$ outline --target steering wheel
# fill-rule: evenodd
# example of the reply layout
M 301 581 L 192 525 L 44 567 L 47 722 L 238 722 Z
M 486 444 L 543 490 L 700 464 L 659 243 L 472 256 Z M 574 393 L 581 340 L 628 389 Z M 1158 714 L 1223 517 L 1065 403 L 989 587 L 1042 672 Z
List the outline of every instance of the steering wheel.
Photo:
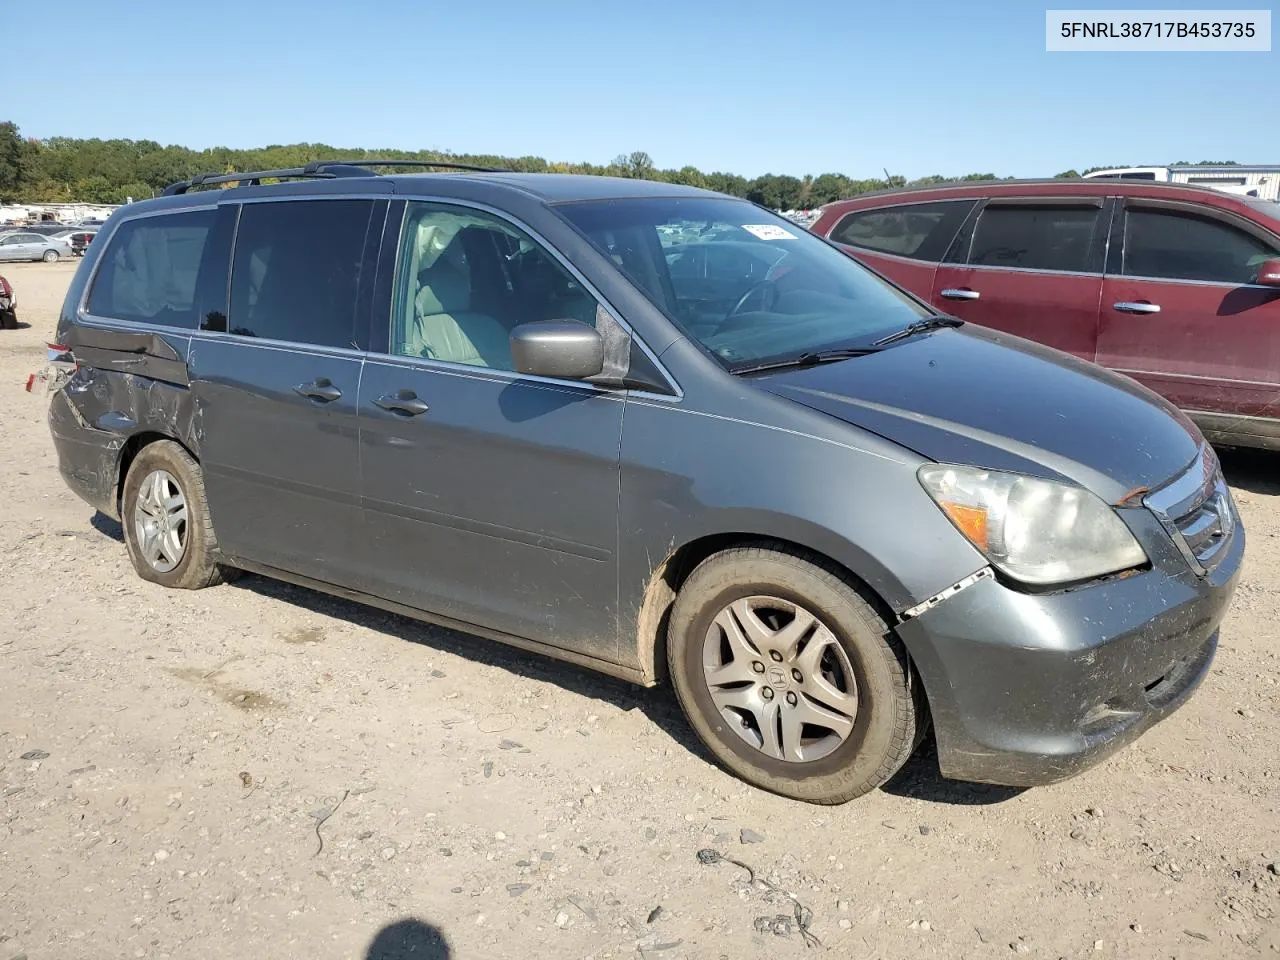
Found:
M 722 324 L 730 320 L 740 313 L 753 297 L 757 295 L 761 296 L 760 311 L 766 311 L 775 303 L 777 295 L 776 284 L 774 278 L 767 278 L 750 286 L 725 315 Z
M 770 266 L 762 280 L 750 286 L 735 303 L 721 322 L 722 326 L 739 314 L 756 295 L 761 296 L 760 310 L 767 311 L 777 303 L 777 280 L 788 271 L 779 269 L 791 255 L 791 251 L 787 251 Z

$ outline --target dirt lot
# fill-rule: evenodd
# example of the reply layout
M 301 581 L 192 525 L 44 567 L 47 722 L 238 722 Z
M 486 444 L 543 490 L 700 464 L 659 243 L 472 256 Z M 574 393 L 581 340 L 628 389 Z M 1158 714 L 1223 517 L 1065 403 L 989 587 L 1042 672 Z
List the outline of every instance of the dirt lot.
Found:
M 37 368 L 74 264 L 5 265 L 28 329 L 0 332 L 0 871 L 0 960 L 148 957 L 392 958 L 726 958 L 807 956 L 803 934 L 767 920 L 792 908 L 733 864 L 700 864 L 696 851 L 712 846 L 794 894 L 811 912 L 817 952 L 843 957 L 1243 957 L 1280 954 L 1280 654 L 1280 487 L 1275 456 L 1224 455 L 1250 535 L 1248 564 L 1212 675 L 1189 705 L 1108 763 L 1066 784 L 1022 793 L 941 781 L 928 747 L 883 791 L 839 808 L 808 807 L 751 790 L 708 763 L 666 691 L 644 691 L 584 671 L 256 577 L 202 593 L 166 592 L 133 576 L 115 524 L 95 516 L 62 485 L 46 430 L 44 398 L 21 390 L 27 373 Z

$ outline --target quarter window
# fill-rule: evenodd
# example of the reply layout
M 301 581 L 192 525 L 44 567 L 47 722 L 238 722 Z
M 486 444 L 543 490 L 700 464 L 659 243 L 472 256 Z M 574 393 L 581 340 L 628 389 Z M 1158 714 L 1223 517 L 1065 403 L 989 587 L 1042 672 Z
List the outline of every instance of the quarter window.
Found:
M 146 324 L 191 328 L 196 326 L 195 290 L 205 244 L 215 216 L 212 210 L 198 210 L 136 219 L 122 223 L 114 233 L 102 257 L 88 300 L 88 310 L 92 315 Z
M 1133 209 L 1126 213 L 1124 257 L 1122 273 L 1129 276 L 1244 284 L 1251 283 L 1261 262 L 1277 255 L 1267 244 L 1245 232 L 1215 220 L 1186 213 Z
M 829 235 L 834 242 L 875 251 L 928 261 L 939 261 L 973 203 L 969 199 L 897 206 L 892 208 L 858 211 L 848 214 Z
M 1095 207 L 989 205 L 979 216 L 968 262 L 974 265 L 1077 272 L 1089 272 L 1095 231 L 1100 211 Z
M 365 244 L 373 207 L 372 200 L 321 200 L 246 203 L 242 210 L 236 236 L 231 285 L 229 333 L 327 347 L 353 347 L 356 299 Z
M 412 201 L 408 206 L 401 240 L 390 344 L 393 354 L 513 371 L 509 342 L 510 330 L 522 323 L 552 320 L 575 320 L 596 326 L 596 299 L 539 244 L 504 220 L 481 211 Z

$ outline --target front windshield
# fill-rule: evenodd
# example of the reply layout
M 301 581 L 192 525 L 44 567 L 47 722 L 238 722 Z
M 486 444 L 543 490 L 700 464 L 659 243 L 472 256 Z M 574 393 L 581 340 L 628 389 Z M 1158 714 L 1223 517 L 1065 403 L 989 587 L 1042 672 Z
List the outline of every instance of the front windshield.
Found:
M 927 315 L 923 308 L 842 253 L 791 222 L 744 201 L 713 197 L 684 199 L 634 198 L 561 204 L 556 208 L 603 252 L 684 332 L 701 343 L 731 371 L 830 348 L 866 345 Z

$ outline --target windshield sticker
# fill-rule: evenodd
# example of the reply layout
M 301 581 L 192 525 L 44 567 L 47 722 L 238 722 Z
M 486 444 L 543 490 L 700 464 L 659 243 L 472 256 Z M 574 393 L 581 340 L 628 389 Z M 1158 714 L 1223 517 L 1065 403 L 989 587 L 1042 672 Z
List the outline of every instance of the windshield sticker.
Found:
M 743 229 L 762 240 L 789 240 L 798 238 L 796 234 L 780 226 L 769 224 L 762 225 L 741 225 Z

